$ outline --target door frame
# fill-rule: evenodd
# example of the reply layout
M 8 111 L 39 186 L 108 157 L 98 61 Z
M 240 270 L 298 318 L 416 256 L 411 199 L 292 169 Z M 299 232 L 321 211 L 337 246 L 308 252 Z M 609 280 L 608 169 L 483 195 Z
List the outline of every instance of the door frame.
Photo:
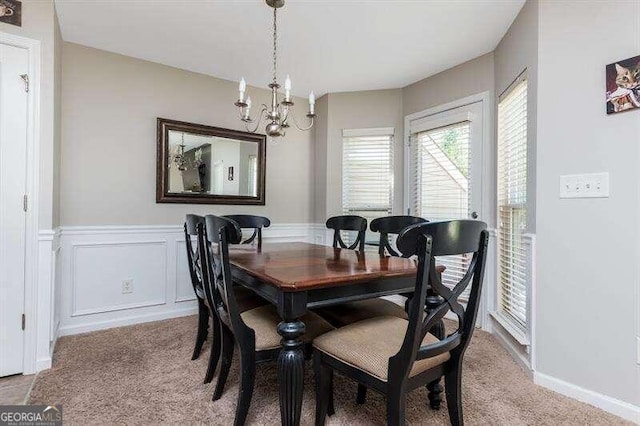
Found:
M 481 201 L 480 218 L 487 223 L 490 235 L 490 245 L 487 258 L 484 293 L 480 303 L 478 322 L 480 327 L 487 331 L 491 331 L 491 325 L 488 317 L 491 304 L 495 294 L 496 276 L 495 258 L 496 254 L 496 234 L 495 230 L 496 224 L 495 208 L 496 204 L 496 177 L 495 168 L 496 156 L 494 126 L 495 103 L 493 94 L 490 90 L 478 93 L 404 116 L 404 123 L 403 164 L 404 168 L 403 187 L 403 211 L 407 212 L 410 206 L 410 194 L 408 190 L 410 182 L 410 166 L 411 162 L 410 137 L 410 122 L 416 120 L 479 102 L 482 102 L 482 124 L 483 138 L 481 150 L 482 169 L 480 175 Z
M 25 241 L 26 245 L 25 264 L 24 302 L 23 311 L 26 317 L 24 336 L 23 374 L 32 374 L 36 372 L 38 326 L 45 318 L 38 318 L 38 288 L 39 264 L 38 260 L 39 238 L 39 170 L 40 148 L 40 87 L 41 45 L 40 41 L 7 33 L 3 33 L 1 44 L 28 50 L 28 64 L 29 88 L 27 106 L 28 111 L 27 122 L 27 153 L 26 176 L 26 190 L 28 198 L 28 207 L 25 217 L 26 222 Z

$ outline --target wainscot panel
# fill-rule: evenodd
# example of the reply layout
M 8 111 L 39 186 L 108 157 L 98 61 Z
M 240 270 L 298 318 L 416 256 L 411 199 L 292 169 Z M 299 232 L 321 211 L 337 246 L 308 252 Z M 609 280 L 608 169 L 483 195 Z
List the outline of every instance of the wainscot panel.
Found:
M 59 315 L 59 335 L 69 335 L 120 326 L 195 314 L 197 307 L 187 267 L 184 235 L 182 225 L 170 226 L 106 226 L 62 227 L 60 233 L 60 270 L 58 287 L 60 291 L 58 311 Z M 324 244 L 327 240 L 326 228 L 321 224 L 275 224 L 263 231 L 264 242 L 296 242 L 300 241 Z

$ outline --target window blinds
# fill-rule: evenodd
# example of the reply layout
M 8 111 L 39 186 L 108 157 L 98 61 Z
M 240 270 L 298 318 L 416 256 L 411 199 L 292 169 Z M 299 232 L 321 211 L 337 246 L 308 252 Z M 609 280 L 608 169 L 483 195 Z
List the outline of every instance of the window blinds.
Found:
M 471 175 L 470 122 L 466 121 L 417 133 L 412 136 L 411 145 L 411 188 L 412 210 L 414 214 L 432 221 L 437 221 L 468 218 L 470 211 L 470 181 Z M 442 276 L 443 284 L 451 287 L 461 280 L 468 268 L 471 257 L 467 255 L 437 257 L 437 262 L 447 267 Z M 464 301 L 468 298 L 469 289 L 460 296 Z
M 393 129 L 364 129 L 362 130 L 343 130 L 343 165 L 342 198 L 343 213 L 350 215 L 359 215 L 366 218 L 369 222 L 375 218 L 392 214 L 393 190 Z
M 499 298 L 498 303 L 500 311 L 513 321 L 514 325 L 525 331 L 527 324 L 527 257 L 522 235 L 526 230 L 527 211 L 527 79 L 520 79 L 513 87 L 499 102 L 498 109 L 498 216 L 499 272 Z

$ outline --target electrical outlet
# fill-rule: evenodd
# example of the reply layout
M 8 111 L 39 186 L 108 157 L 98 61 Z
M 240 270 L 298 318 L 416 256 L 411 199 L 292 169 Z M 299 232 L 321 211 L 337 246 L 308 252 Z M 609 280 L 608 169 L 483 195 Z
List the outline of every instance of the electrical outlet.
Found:
M 123 280 L 122 283 L 122 294 L 128 294 L 133 293 L 133 280 L 131 279 L 127 279 L 129 280 Z

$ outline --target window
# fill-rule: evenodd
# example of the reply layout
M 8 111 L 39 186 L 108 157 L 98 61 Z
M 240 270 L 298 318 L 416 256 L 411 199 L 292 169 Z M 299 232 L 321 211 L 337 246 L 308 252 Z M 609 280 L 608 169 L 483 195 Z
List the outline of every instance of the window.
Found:
M 248 196 L 257 196 L 256 192 L 257 186 L 257 155 L 249 155 L 248 168 Z
M 470 202 L 469 180 L 470 174 L 470 124 L 467 120 L 459 123 L 418 133 L 413 139 L 415 143 L 415 153 L 412 157 L 413 211 L 432 221 L 447 220 L 468 217 L 470 212 L 469 206 Z
M 343 164 L 342 197 L 343 215 L 359 215 L 370 221 L 378 217 L 386 216 L 392 214 L 394 176 L 393 175 L 393 128 L 376 129 L 343 130 Z
M 509 322 L 521 331 L 526 333 L 527 325 L 527 301 L 528 265 L 526 249 L 523 239 L 527 222 L 527 79 L 521 76 L 499 100 L 498 111 L 498 195 L 498 250 L 499 274 L 498 305 L 499 313 L 504 315 Z

